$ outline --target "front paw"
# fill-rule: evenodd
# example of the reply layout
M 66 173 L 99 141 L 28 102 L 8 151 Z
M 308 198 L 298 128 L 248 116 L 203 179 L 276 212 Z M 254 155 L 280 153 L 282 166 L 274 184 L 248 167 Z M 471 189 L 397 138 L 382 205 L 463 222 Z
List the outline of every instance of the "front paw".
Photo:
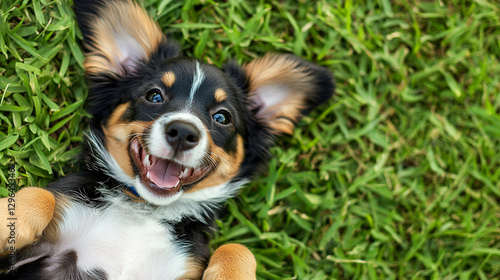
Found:
M 256 268 L 257 266 L 255 258 L 252 252 L 242 245 L 236 244 L 227 244 L 218 248 L 211 257 L 208 266 L 203 275 L 203 280 L 256 280 Z
M 54 195 L 50 191 L 35 187 L 25 187 L 19 191 L 13 196 L 0 199 L 0 254 L 4 254 L 14 248 L 19 249 L 23 247 L 37 242 L 43 231 L 47 226 L 53 217 L 56 203 Z

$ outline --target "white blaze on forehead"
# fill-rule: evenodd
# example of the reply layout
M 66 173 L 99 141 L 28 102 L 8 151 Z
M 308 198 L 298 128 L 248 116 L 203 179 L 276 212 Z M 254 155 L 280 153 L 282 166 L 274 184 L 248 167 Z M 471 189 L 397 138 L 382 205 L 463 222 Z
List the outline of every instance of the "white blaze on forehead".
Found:
M 193 78 L 193 81 L 190 92 L 189 101 L 190 105 L 193 102 L 194 96 L 196 92 L 199 88 L 204 79 L 204 73 L 201 69 L 200 63 L 197 60 L 196 63 L 196 70 L 195 74 Z

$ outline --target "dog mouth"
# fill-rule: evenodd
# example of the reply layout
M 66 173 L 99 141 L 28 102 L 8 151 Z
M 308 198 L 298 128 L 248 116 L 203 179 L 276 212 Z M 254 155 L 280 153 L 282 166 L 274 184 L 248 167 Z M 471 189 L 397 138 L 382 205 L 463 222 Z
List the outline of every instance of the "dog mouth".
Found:
M 205 177 L 211 170 L 210 166 L 202 166 L 194 168 L 182 165 L 172 160 L 155 156 L 147 153 L 138 139 L 131 140 L 130 150 L 133 160 L 139 172 L 140 178 L 143 185 L 156 195 L 165 197 L 177 194 L 181 189 L 184 186 L 193 184 Z

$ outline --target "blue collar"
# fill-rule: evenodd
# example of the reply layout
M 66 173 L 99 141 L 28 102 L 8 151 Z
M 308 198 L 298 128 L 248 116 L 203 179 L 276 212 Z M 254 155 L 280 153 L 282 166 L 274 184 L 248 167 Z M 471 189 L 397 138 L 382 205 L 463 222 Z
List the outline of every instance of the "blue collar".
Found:
M 135 188 L 136 187 L 131 186 L 127 186 L 126 189 L 126 191 L 128 191 L 132 194 L 138 198 L 140 198 L 140 196 Z

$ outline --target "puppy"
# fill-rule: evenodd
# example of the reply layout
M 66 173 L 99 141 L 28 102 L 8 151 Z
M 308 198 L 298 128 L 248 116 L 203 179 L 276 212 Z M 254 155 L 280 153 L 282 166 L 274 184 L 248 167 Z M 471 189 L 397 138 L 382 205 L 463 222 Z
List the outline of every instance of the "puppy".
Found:
M 277 134 L 291 134 L 298 119 L 319 104 L 328 100 L 335 89 L 330 71 L 291 55 L 268 54 L 241 67 L 231 62 L 221 69 L 181 55 L 179 46 L 163 34 L 158 26 L 137 3 L 130 0 L 76 1 L 75 10 L 83 36 L 86 54 L 85 69 L 92 85 L 88 110 L 93 115 L 86 141 L 85 157 L 87 169 L 70 175 L 48 186 L 47 190 L 36 188 L 24 188 L 15 195 L 16 207 L 15 216 L 8 216 L 8 198 L 0 199 L 0 218 L 5 225 L 15 217 L 14 231 L 4 226 L 0 230 L 2 279 L 255 279 L 256 264 L 252 253 L 242 245 L 231 244 L 220 247 L 210 258 L 208 234 L 213 230 L 220 205 L 235 194 L 265 163 Z

